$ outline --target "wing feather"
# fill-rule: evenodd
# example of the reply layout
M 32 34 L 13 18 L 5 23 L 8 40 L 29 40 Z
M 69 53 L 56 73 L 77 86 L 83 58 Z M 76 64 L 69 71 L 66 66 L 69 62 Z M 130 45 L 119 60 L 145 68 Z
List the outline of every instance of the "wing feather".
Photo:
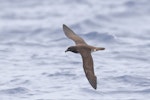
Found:
M 71 39 L 77 44 L 86 44 L 86 43 L 82 38 L 77 35 L 67 26 L 63 24 L 63 30 L 66 36 Z
M 85 48 L 87 49 L 83 48 L 79 51 L 82 57 L 83 62 L 83 66 L 85 74 L 89 82 L 94 89 L 98 88 L 97 87 L 97 77 L 95 75 L 93 65 L 93 59 L 92 58 L 90 49 Z

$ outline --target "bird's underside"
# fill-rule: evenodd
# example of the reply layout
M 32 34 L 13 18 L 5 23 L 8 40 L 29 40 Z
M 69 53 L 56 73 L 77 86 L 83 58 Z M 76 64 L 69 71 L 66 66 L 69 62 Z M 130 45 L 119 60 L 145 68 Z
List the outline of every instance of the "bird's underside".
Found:
M 80 53 L 82 58 L 83 64 L 83 68 L 86 76 L 89 82 L 94 89 L 98 88 L 97 87 L 97 79 L 94 72 L 93 64 L 93 60 L 91 54 L 92 51 L 104 50 L 104 48 L 99 48 L 88 45 L 84 40 L 73 32 L 70 28 L 65 25 L 63 25 L 63 30 L 65 34 L 68 38 L 73 40 L 75 42 L 76 46 L 71 46 L 65 51 L 70 51 L 76 53 Z

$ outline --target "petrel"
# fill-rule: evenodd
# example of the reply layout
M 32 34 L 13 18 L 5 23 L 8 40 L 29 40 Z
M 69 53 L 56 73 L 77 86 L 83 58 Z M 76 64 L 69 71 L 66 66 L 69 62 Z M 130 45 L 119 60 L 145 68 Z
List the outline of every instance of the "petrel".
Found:
M 80 53 L 80 54 L 82 58 L 84 71 L 87 78 L 92 87 L 95 89 L 97 88 L 97 77 L 95 75 L 93 65 L 93 60 L 91 55 L 91 51 L 92 52 L 100 50 L 104 50 L 106 48 L 100 47 L 96 47 L 89 45 L 80 37 L 73 32 L 70 28 L 63 24 L 63 30 L 65 34 L 68 38 L 73 40 L 74 41 L 76 45 L 74 46 L 72 46 L 68 47 L 66 51 L 64 52 L 70 51 L 74 53 Z

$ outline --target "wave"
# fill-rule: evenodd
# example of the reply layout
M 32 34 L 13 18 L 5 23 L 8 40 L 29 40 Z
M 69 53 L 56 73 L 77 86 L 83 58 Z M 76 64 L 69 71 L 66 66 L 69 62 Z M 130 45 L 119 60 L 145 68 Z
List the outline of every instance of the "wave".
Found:
M 1 90 L 0 91 L 1 94 L 23 94 L 28 93 L 29 90 L 27 88 L 21 87 L 15 87 L 17 88 L 13 88 Z
M 59 77 L 57 76 L 64 77 L 62 76 L 67 77 L 75 77 L 76 75 L 77 74 L 73 74 L 68 72 L 55 72 L 57 73 L 49 74 L 48 77 Z
M 121 90 L 123 91 L 120 90 L 116 91 L 118 90 L 114 91 L 104 92 L 105 94 L 109 93 L 110 94 L 136 94 L 134 93 L 138 94 L 136 93 L 141 94 L 149 94 L 150 93 L 150 89 L 140 89 L 142 90 L 138 89 L 140 90 Z
M 115 77 L 114 79 L 117 81 L 127 83 L 125 84 L 130 84 L 138 86 L 145 87 L 150 86 L 150 79 L 137 76 L 133 76 L 125 75 L 123 76 Z
M 110 43 L 115 42 L 116 42 L 116 37 L 114 35 L 107 33 L 91 32 L 86 34 L 83 36 L 91 40 L 94 40 L 104 42 L 112 42 Z

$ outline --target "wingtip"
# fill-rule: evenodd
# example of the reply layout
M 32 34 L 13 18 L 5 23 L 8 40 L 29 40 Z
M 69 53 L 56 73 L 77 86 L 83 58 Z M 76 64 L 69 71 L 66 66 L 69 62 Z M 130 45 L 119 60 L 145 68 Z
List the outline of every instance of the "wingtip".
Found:
M 95 81 L 94 79 L 95 82 L 91 84 L 94 89 L 96 90 L 97 88 L 97 77 L 95 75 Z
M 63 24 L 63 29 L 64 31 L 67 30 L 68 26 L 67 28 L 67 25 Z
M 93 89 L 97 90 L 95 89 L 97 89 L 97 85 L 95 84 L 96 85 L 91 85 Z
M 96 91 L 97 87 L 97 84 L 93 85 L 91 83 L 91 85 Z
M 94 87 L 92 87 L 96 90 L 97 89 L 97 85 Z
M 63 28 L 66 27 L 65 23 L 64 25 L 63 23 Z
M 95 76 L 90 79 L 88 79 L 90 84 L 91 84 L 91 85 L 96 91 L 97 87 L 97 77 Z M 89 78 L 89 77 L 88 76 L 88 78 Z

